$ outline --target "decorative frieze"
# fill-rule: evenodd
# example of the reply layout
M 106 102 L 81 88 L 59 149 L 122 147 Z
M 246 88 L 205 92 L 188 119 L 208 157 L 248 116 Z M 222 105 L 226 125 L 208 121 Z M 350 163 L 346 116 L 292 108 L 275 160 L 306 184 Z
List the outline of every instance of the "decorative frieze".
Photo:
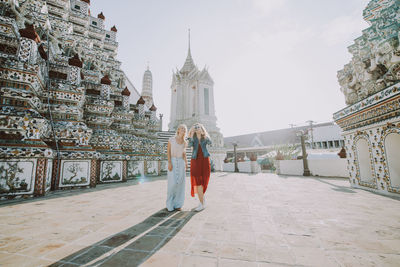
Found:
M 37 159 L 12 159 L 8 160 L 0 160 L 0 196 L 7 195 L 32 194 L 34 190 L 36 174 Z
M 123 162 L 121 161 L 101 161 L 100 181 L 105 183 L 110 182 L 117 182 L 122 181 L 123 177 L 123 171 L 122 173 L 123 167 Z
M 60 188 L 64 187 L 85 186 L 90 185 L 90 160 L 61 160 L 61 168 L 60 166 L 61 173 L 59 183 Z

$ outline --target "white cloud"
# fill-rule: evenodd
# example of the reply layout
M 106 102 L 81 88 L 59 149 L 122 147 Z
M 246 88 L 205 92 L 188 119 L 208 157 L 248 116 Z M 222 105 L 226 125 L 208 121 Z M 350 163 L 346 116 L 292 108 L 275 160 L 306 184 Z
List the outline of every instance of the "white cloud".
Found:
M 287 0 L 252 0 L 254 8 L 255 8 L 263 14 L 266 15 L 271 13 L 271 12 L 281 8 L 284 6 Z
M 310 40 L 315 37 L 316 33 L 314 29 L 310 28 L 303 28 L 293 25 L 293 27 L 289 27 L 280 31 L 273 31 L 267 30 L 259 31 L 255 31 L 251 34 L 249 39 L 247 41 L 247 45 L 252 49 L 260 49 L 269 54 L 271 53 L 275 54 L 277 52 L 291 51 L 297 48 L 301 44 Z

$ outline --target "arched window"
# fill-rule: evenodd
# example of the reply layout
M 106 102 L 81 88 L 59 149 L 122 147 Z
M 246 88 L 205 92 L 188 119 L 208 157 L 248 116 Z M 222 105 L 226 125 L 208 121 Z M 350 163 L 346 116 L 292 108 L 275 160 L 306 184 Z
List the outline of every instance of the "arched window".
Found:
M 364 138 L 360 138 L 356 143 L 357 154 L 359 169 L 359 177 L 362 182 L 369 183 L 374 183 L 374 177 L 372 171 L 372 167 L 370 158 L 371 158 L 368 141 Z
M 387 164 L 389 172 L 390 179 L 390 183 L 392 187 L 400 187 L 400 134 L 396 133 L 391 133 L 386 136 L 385 141 L 385 147 L 387 160 Z

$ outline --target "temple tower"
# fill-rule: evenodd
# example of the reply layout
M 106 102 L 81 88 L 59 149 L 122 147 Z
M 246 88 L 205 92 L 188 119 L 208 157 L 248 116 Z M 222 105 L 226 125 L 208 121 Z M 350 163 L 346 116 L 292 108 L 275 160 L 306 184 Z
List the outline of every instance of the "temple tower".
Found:
M 171 109 L 170 122 L 168 126 L 170 131 L 175 131 L 178 125 L 185 124 L 189 128 L 196 123 L 202 123 L 206 128 L 209 133 L 212 140 L 212 148 L 211 157 L 216 170 L 221 170 L 223 160 L 225 157 L 225 153 L 222 148 L 223 146 L 223 137 L 219 129 L 216 124 L 217 119 L 215 114 L 214 95 L 214 82 L 209 73 L 207 68 L 204 68 L 200 71 L 195 64 L 191 54 L 190 39 L 190 33 L 187 57 L 182 68 L 173 73 L 171 88 Z
M 145 100 L 146 104 L 146 106 L 150 107 L 153 105 L 152 88 L 153 83 L 152 74 L 150 70 L 149 71 L 149 66 L 147 66 L 147 70 L 144 73 L 143 78 L 142 89 L 142 93 L 141 95 L 144 100 Z

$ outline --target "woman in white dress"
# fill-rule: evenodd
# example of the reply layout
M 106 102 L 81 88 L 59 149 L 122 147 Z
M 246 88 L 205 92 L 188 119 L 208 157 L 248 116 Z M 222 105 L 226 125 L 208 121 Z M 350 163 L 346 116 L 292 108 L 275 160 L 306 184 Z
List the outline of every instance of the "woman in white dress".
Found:
M 167 151 L 168 159 L 168 187 L 166 205 L 168 211 L 181 210 L 184 203 L 185 193 L 185 180 L 187 165 L 186 151 L 187 143 L 185 139 L 187 128 L 184 124 L 178 126 L 175 136 L 174 136 L 169 139 Z

